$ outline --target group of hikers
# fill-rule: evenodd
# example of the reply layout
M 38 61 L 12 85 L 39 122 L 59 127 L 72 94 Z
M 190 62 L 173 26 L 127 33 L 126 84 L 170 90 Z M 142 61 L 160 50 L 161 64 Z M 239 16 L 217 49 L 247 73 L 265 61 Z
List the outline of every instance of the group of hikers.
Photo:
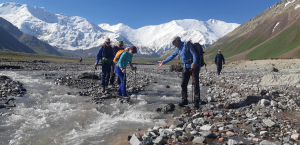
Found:
M 118 46 L 111 47 L 110 43 L 110 39 L 108 37 L 105 41 L 104 45 L 100 47 L 99 51 L 96 58 L 95 69 L 96 69 L 99 61 L 102 60 L 102 69 L 101 80 L 102 92 L 105 92 L 106 86 L 107 88 L 109 84 L 113 86 L 115 78 L 115 71 L 118 75 L 117 83 L 120 84 L 116 95 L 120 96 L 127 97 L 126 87 L 126 68 L 129 63 L 132 70 L 136 71 L 138 69 L 132 65 L 132 59 L 133 55 L 137 53 L 137 49 L 134 45 L 125 49 L 123 47 L 123 41 L 118 41 Z M 184 65 L 183 66 L 181 86 L 182 90 L 181 89 L 182 100 L 179 104 L 180 108 L 188 104 L 188 92 L 187 87 L 190 77 L 192 76 L 193 85 L 194 93 L 194 108 L 199 108 L 199 105 L 206 102 L 201 101 L 200 97 L 199 74 L 202 64 L 198 61 L 199 53 L 196 52 L 191 43 L 181 41 L 181 37 L 176 36 L 172 39 L 172 43 L 176 49 L 174 51 L 169 57 L 162 61 L 158 61 L 158 68 L 167 63 L 179 55 Z M 217 66 L 217 73 L 219 76 L 222 69 L 222 63 L 225 64 L 225 60 L 219 49 L 217 56 L 216 54 L 215 59 L 215 63 Z
M 109 84 L 113 86 L 114 85 L 115 77 L 115 73 L 117 73 L 118 77 L 117 82 L 119 85 L 119 87 L 117 91 L 117 96 L 122 96 L 127 97 L 126 84 L 126 68 L 128 64 L 129 64 L 132 70 L 136 71 L 137 68 L 132 66 L 132 59 L 133 55 L 137 53 L 137 48 L 134 46 L 129 47 L 125 49 L 123 47 L 123 41 L 118 41 L 118 46 L 113 46 L 113 48 L 110 44 L 110 40 L 111 39 L 107 38 L 104 43 L 104 45 L 100 47 L 99 51 L 96 57 L 95 69 L 97 69 L 98 62 L 101 60 L 102 67 L 101 80 L 102 92 L 104 93 Z

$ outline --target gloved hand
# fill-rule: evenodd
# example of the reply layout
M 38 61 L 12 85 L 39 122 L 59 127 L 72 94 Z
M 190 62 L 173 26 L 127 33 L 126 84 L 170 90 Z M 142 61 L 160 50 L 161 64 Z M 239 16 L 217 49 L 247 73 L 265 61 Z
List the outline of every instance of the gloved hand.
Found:
M 132 70 L 135 71 L 137 70 L 137 67 L 132 67 Z

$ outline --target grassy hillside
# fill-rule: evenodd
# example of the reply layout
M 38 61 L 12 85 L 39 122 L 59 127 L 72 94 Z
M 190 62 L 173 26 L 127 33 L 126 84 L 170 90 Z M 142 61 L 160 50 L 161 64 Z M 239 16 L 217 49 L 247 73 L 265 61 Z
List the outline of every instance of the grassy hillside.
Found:
M 14 52 L 7 52 L 1 51 L 0 54 L 0 60 L 13 61 L 26 61 L 41 60 L 45 60 L 53 62 L 78 62 L 79 60 L 78 58 L 64 57 L 52 55 L 33 54 L 26 53 Z M 88 59 L 84 61 L 88 61 L 92 62 L 92 60 L 88 60 Z
M 293 49 L 294 49 L 299 46 L 300 46 L 300 26 L 294 26 L 285 30 L 267 42 L 258 47 L 247 55 L 246 56 L 247 59 L 269 58 L 277 57 L 283 54 L 288 52 Z M 298 51 L 298 55 L 299 57 L 299 53 Z
M 76 63 L 79 62 L 79 58 L 70 57 L 66 57 L 50 55 L 36 54 L 32 54 L 16 52 L 9 52 L 1 51 L 0 54 L 0 61 L 27 61 L 40 60 L 44 60 L 54 62 L 72 62 Z M 160 61 L 163 59 L 159 58 L 149 58 L 133 57 L 132 63 L 145 64 L 151 64 L 155 65 L 159 63 L 156 61 Z M 83 58 L 83 62 L 86 63 L 95 63 L 95 58 Z M 167 64 L 167 65 L 172 64 L 177 61 L 181 62 L 179 61 L 181 60 L 174 60 L 168 63 Z
M 221 38 L 215 43 L 205 50 L 206 52 L 205 56 L 206 60 L 210 60 L 214 59 L 214 57 L 218 50 L 221 50 L 226 59 L 230 60 L 251 59 L 276 58 L 283 58 L 300 57 L 300 43 L 299 39 L 300 35 L 299 32 L 300 28 L 300 18 L 299 14 L 300 10 L 295 7 L 295 5 L 291 5 L 288 1 L 281 1 L 268 8 L 263 12 L 259 14 L 245 23 L 241 25 L 233 31 Z M 299 0 L 298 0 L 294 3 L 299 3 Z
M 242 36 L 235 40 L 228 43 L 225 43 L 212 48 L 213 49 L 208 49 L 206 52 L 206 54 L 213 54 L 209 56 L 209 60 L 210 60 L 214 59 L 215 55 L 214 54 L 216 54 L 218 50 L 222 50 L 222 52 L 225 58 L 227 58 L 235 55 L 246 51 L 256 46 L 265 41 L 265 40 L 269 38 L 263 34 L 257 32 L 260 32 L 260 30 L 257 30 L 251 34 Z

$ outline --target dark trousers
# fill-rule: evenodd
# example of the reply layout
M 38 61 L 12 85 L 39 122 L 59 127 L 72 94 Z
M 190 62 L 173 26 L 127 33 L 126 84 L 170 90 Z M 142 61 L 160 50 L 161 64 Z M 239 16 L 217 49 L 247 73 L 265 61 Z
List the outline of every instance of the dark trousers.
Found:
M 117 95 L 122 96 L 127 96 L 126 87 L 126 73 L 123 73 L 120 68 L 116 65 L 115 68 L 115 70 L 119 77 L 121 81 L 121 85 L 120 83 L 119 87 L 117 91 Z
M 194 68 L 196 69 L 187 68 L 183 68 L 182 75 L 182 79 L 181 86 L 182 90 L 181 95 L 182 93 L 182 99 L 184 100 L 188 98 L 188 93 L 187 86 L 191 75 L 194 82 L 194 100 L 199 100 L 200 102 L 200 95 L 199 78 L 199 74 L 200 68 L 198 67 Z
M 115 81 L 116 77 L 115 79 L 116 76 L 115 67 L 114 63 L 112 66 L 111 64 L 111 69 L 110 78 L 109 83 L 110 81 L 110 85 L 113 85 Z M 117 77 L 117 84 L 120 85 L 121 83 L 121 81 L 119 77 Z
M 219 76 L 222 69 L 222 62 L 221 64 L 217 64 L 217 73 Z
M 110 76 L 111 68 L 111 64 L 110 64 L 103 62 L 102 61 L 102 66 L 101 81 L 101 85 L 104 86 L 108 86 Z

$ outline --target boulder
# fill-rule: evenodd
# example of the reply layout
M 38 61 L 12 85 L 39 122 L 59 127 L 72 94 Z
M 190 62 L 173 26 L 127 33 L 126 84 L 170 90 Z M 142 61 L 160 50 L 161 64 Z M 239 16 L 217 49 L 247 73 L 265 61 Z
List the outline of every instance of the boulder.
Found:
M 176 62 L 170 66 L 170 70 L 168 71 L 173 72 L 175 71 L 176 72 L 182 72 L 183 68 L 182 65 L 184 64 Z
M 136 134 L 133 134 L 130 140 L 131 145 L 142 145 L 142 142 L 134 135 Z
M 291 138 L 297 141 L 298 141 L 300 136 L 298 135 L 300 134 L 295 134 L 291 135 Z

